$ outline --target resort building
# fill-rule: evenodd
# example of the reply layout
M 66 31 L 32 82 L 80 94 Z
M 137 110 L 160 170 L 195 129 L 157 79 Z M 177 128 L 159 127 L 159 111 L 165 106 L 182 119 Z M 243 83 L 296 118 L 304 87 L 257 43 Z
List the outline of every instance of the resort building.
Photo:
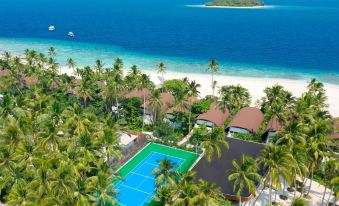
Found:
M 151 90 L 144 88 L 145 89 L 135 90 L 134 90 L 130 92 L 125 95 L 125 98 L 129 99 L 135 97 L 139 97 L 141 100 L 142 104 L 144 103 L 143 101 L 148 99 L 148 98 L 151 94 Z
M 0 70 L 0 77 L 4 77 L 9 76 L 10 72 L 7 70 Z
M 121 133 L 119 136 L 119 143 L 121 147 L 122 145 L 123 150 L 126 150 L 132 147 L 137 140 L 137 137 L 139 136 L 136 135 L 124 133 Z
M 225 124 L 226 120 L 230 117 L 230 113 L 227 111 L 223 111 L 217 103 L 212 103 L 210 106 L 209 110 L 205 113 L 199 115 L 197 118 L 196 122 L 195 127 L 199 127 L 200 125 L 204 125 L 206 126 L 208 130 L 210 130 L 214 127 L 221 127 Z
M 279 121 L 274 118 L 271 118 L 265 130 L 265 132 L 263 136 L 264 136 L 264 139 L 266 139 L 266 142 L 267 144 L 270 138 L 271 137 L 275 136 L 277 132 L 281 131 L 283 130 L 283 126 Z
M 222 148 L 221 157 L 219 158 L 215 156 L 213 157 L 211 163 L 204 157 L 194 166 L 192 170 L 197 174 L 196 179 L 201 179 L 213 183 L 216 187 L 220 187 L 221 191 L 224 195 L 226 199 L 236 201 L 240 201 L 236 194 L 237 191 L 234 191 L 233 186 L 233 182 L 228 180 L 228 175 L 227 171 L 234 169 L 232 162 L 234 160 L 240 162 L 243 155 L 246 155 L 254 158 L 258 157 L 261 151 L 264 147 L 264 144 L 255 143 L 233 138 L 226 138 L 229 145 L 229 149 Z M 246 202 L 250 201 L 253 197 L 246 189 L 241 194 L 241 201 Z M 260 174 L 263 175 L 265 171 L 261 170 L 263 171 L 259 171 Z
M 160 109 L 160 112 L 164 112 L 166 114 L 165 121 L 167 120 L 171 122 L 172 119 L 176 117 L 174 117 L 173 107 L 175 100 L 174 96 L 170 93 L 166 92 L 160 94 L 160 97 L 162 105 Z M 149 121 L 150 119 L 152 124 L 153 123 L 153 119 L 152 108 L 150 108 L 150 103 L 146 103 L 146 112 L 149 116 L 147 117 Z
M 139 90 L 135 90 L 125 95 L 125 98 L 129 98 L 138 97 L 140 98 L 142 103 L 141 108 L 143 110 L 145 104 L 145 110 L 144 123 L 149 125 L 153 123 L 153 119 L 152 110 L 150 107 L 149 98 L 151 95 L 151 90 L 147 89 L 143 89 Z M 173 95 L 170 93 L 165 92 L 160 94 L 161 102 L 162 102 L 161 111 L 164 112 L 170 111 L 170 114 L 169 112 L 167 117 L 172 118 L 171 114 L 172 111 L 170 110 L 173 106 L 175 100 Z
M 24 77 L 23 80 L 24 85 L 27 87 L 29 87 L 39 84 L 39 80 L 35 78 L 29 77 Z
M 264 115 L 258 108 L 252 107 L 247 107 L 238 111 L 238 112 L 234 117 L 231 123 L 229 124 L 228 129 L 228 137 L 233 137 L 231 136 L 235 133 L 249 133 L 256 134 L 260 127 L 260 126 L 264 119 Z
M 179 108 L 174 106 L 174 99 L 173 97 L 173 102 L 171 107 L 167 109 L 166 110 L 166 116 L 164 120 L 165 121 L 169 123 L 175 129 L 181 128 L 183 124 L 181 123 L 183 122 L 176 122 L 176 117 L 177 113 L 182 113 L 189 114 L 190 112 L 191 111 L 186 108 Z M 188 98 L 188 100 L 184 102 L 187 103 L 185 104 L 191 105 L 196 102 L 199 102 L 200 100 L 196 98 Z

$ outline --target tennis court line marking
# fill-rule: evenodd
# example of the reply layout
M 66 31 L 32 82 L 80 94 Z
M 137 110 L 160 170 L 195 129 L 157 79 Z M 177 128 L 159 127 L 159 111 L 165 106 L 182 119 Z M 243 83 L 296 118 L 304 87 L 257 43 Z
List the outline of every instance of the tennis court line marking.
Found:
M 145 157 L 140 163 L 139 161 L 138 165 L 131 170 L 126 177 L 126 178 L 123 179 L 120 183 L 126 182 L 128 179 L 132 177 L 131 172 L 136 171 L 148 160 L 153 153 L 152 151 L 147 157 L 146 155 L 146 159 Z
M 176 159 L 183 161 L 179 163 L 181 164 L 176 163 L 178 164 L 178 169 L 177 167 L 176 171 L 180 171 L 179 170 L 186 160 L 181 158 L 169 155 L 157 152 L 155 152 L 153 153 L 162 154 L 160 155 L 171 157 L 175 159 Z
M 197 153 L 193 152 L 181 149 L 173 147 L 171 147 L 169 146 L 156 143 L 151 143 L 153 144 L 165 147 L 170 148 L 172 149 L 181 151 L 193 154 L 200 155 Z
M 133 174 L 137 175 L 150 179 L 154 180 L 156 179 L 145 175 L 144 175 L 134 172 L 130 172 Z
M 119 172 L 121 169 L 131 161 L 133 161 L 131 160 L 135 158 L 133 157 L 135 157 L 140 153 L 147 147 L 152 144 L 151 142 L 149 143 L 145 146 L 133 156 L 125 163 L 116 170 L 115 173 Z
M 157 152 L 152 152 L 155 153 L 165 156 L 171 157 L 177 159 L 179 159 L 184 161 L 186 160 L 178 157 L 177 157 L 166 154 Z
M 150 163 L 146 161 L 145 163 L 156 167 L 158 167 L 160 166 L 152 163 Z
M 153 195 L 150 193 L 148 193 L 144 191 L 137 189 L 133 187 L 132 187 L 122 184 L 122 186 L 127 188 L 132 189 L 136 191 L 144 193 L 148 195 Z

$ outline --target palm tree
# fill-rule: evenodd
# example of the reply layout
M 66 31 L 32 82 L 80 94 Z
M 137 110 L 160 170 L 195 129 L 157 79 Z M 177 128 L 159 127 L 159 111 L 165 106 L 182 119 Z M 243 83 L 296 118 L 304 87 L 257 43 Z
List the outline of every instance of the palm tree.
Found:
M 74 70 L 76 66 L 76 62 L 71 58 L 68 58 L 67 61 L 67 66 L 73 70 L 73 73 L 75 73 Z
M 99 76 L 101 75 L 103 71 L 102 71 L 104 67 L 104 63 L 99 59 L 97 61 L 96 59 L 95 68 L 96 72 L 100 75 Z
M 321 169 L 324 176 L 324 193 L 323 193 L 321 205 L 323 205 L 324 202 L 327 189 L 328 188 L 326 187 L 331 185 L 331 180 L 336 177 L 337 177 L 339 169 L 339 164 L 337 160 L 330 160 L 326 162 L 322 162 Z M 329 199 L 332 195 L 333 186 L 332 185 L 328 200 Z
M 219 188 L 216 188 L 212 183 L 204 181 L 205 180 L 200 179 L 197 185 L 200 191 L 200 193 L 194 197 L 192 202 L 194 206 L 195 205 L 214 206 L 220 205 L 219 204 L 219 200 L 225 198 Z
M 214 97 L 216 86 L 217 88 L 217 81 L 213 81 L 212 84 L 212 96 Z
M 113 179 L 101 171 L 99 171 L 97 176 L 93 176 L 89 178 L 88 179 L 89 184 L 88 188 L 92 190 L 96 190 L 96 191 L 98 195 L 97 205 L 103 206 L 110 205 L 114 204 L 118 202 L 114 197 L 117 193 L 117 192 L 113 187 Z
M 258 160 L 258 164 L 264 166 L 262 167 L 267 168 L 267 176 L 269 180 L 269 205 L 272 205 L 272 191 L 273 185 L 277 188 L 281 188 L 280 176 L 281 176 L 286 179 L 289 184 L 291 181 L 291 167 L 296 164 L 295 163 L 295 162 L 291 154 L 292 153 L 289 153 L 287 149 L 281 146 L 278 146 L 271 144 L 267 145 L 266 145 L 259 157 Z
M 206 158 L 210 163 L 212 160 L 213 155 L 214 157 L 214 153 L 219 159 L 221 156 L 221 152 L 222 148 L 228 149 L 229 147 L 228 143 L 225 138 L 225 134 L 223 129 L 221 128 L 214 128 L 211 133 L 207 133 L 207 137 L 201 142 L 201 148 L 203 148 L 206 156 Z
M 49 47 L 48 52 L 48 56 L 49 54 L 50 58 L 54 59 L 56 56 L 56 51 L 54 47 Z
M 228 180 L 233 182 L 233 191 L 237 190 L 236 194 L 239 198 L 239 205 L 241 205 L 242 204 L 241 199 L 242 192 L 246 191 L 247 189 L 251 195 L 255 196 L 256 194 L 256 185 L 260 180 L 260 175 L 257 173 L 258 167 L 254 159 L 248 156 L 243 155 L 241 161 L 241 165 L 238 164 L 236 160 L 233 160 L 232 163 L 234 169 L 230 171 L 232 173 L 228 176 Z
M 326 144 L 327 134 L 331 131 L 331 127 L 330 122 L 325 120 L 326 121 L 321 121 L 314 123 L 310 125 L 306 129 L 306 134 L 308 135 L 308 139 L 306 141 L 307 155 L 308 153 L 309 159 L 310 183 L 309 187 L 311 188 L 313 180 L 313 174 L 316 167 L 321 160 L 325 158 L 328 154 L 328 149 Z M 309 190 L 306 195 L 308 195 L 310 191 L 311 190 Z
M 202 86 L 201 85 L 197 83 L 194 80 L 188 83 L 187 93 L 189 108 L 189 131 L 188 129 L 189 133 L 191 130 L 191 126 L 192 110 L 192 98 L 193 98 L 197 97 L 200 93 L 198 89 L 198 88 Z
M 149 98 L 148 97 L 149 103 L 148 107 L 152 108 L 153 114 L 153 123 L 154 125 L 157 121 L 157 115 L 160 111 L 161 107 L 163 106 L 161 94 L 159 89 L 154 89 L 156 90 L 153 90 Z
M 117 158 L 118 158 L 122 155 L 117 151 L 119 143 L 118 139 L 118 135 L 115 130 L 114 128 L 105 127 L 102 132 L 101 130 L 99 133 L 99 139 L 100 145 L 102 145 L 105 149 L 104 148 L 105 154 L 105 158 L 108 165 L 111 165 L 111 155 L 112 155 Z
M 162 85 L 164 81 L 164 74 L 166 71 L 166 67 L 164 63 L 162 62 L 161 61 L 158 65 L 158 71 L 157 72 L 162 75 Z
M 278 133 L 277 135 L 277 139 L 276 144 L 281 145 L 285 145 L 291 148 L 295 145 L 302 144 L 300 145 L 305 145 L 306 141 L 305 139 L 305 135 L 303 133 L 303 128 L 304 126 L 302 124 L 295 120 L 292 120 L 283 131 Z
M 294 200 L 296 196 L 296 178 L 298 174 L 304 181 L 304 179 L 307 175 L 309 171 L 308 170 L 308 163 L 307 154 L 305 146 L 305 144 L 294 144 L 290 149 L 290 151 L 292 155 L 294 160 L 295 160 L 296 164 L 291 167 L 292 173 L 292 179 L 294 190 Z
M 262 110 L 268 118 L 266 119 L 271 119 L 273 118 L 283 124 L 286 124 L 286 114 L 291 107 L 294 102 L 294 99 L 292 93 L 286 90 L 282 86 L 278 85 L 275 85 L 271 87 L 265 88 L 264 93 L 267 95 L 262 99 L 261 108 Z
M 164 160 L 158 161 L 159 165 L 159 169 L 158 167 L 154 169 L 151 173 L 151 174 L 155 175 L 156 179 L 156 185 L 158 186 L 166 184 L 170 185 L 174 185 L 179 175 L 174 169 L 176 165 L 176 164 L 171 161 L 172 160 L 165 159 Z
M 208 71 L 210 71 L 212 75 L 212 79 L 211 84 L 213 92 L 213 97 L 214 95 L 214 91 L 213 87 L 214 83 L 214 75 L 219 71 L 219 67 L 218 62 L 214 59 L 212 59 L 209 64 L 208 69 Z
M 176 186 L 176 197 L 172 205 L 176 206 L 187 205 L 195 205 L 193 204 L 201 205 L 205 205 L 203 204 L 197 204 L 197 195 L 199 195 L 199 189 L 198 185 L 194 184 L 193 181 L 195 176 L 195 172 L 189 171 L 179 180 Z
M 120 74 L 118 75 L 123 76 L 123 69 L 124 63 L 123 65 L 123 60 L 119 58 L 116 58 L 114 63 L 113 65 L 113 69 L 115 73 L 116 74 Z
M 304 199 L 300 197 L 296 198 L 292 203 L 291 206 L 308 206 L 308 205 Z
M 228 110 L 233 113 L 235 113 L 242 108 L 245 107 L 249 106 L 251 102 L 251 97 L 248 90 L 239 85 L 230 85 L 228 86 L 222 86 L 219 91 L 220 95 L 221 103 L 221 108 L 224 110 Z
M 149 88 L 153 87 L 152 86 L 152 84 L 149 78 L 150 77 L 145 74 L 142 74 L 140 78 L 140 82 L 138 86 L 139 86 L 138 89 L 142 89 L 144 94 L 143 95 L 143 118 L 142 131 L 143 133 L 144 128 L 145 120 L 144 122 L 146 110 L 146 90 L 144 89 Z
M 35 202 L 36 200 L 34 193 L 34 192 L 27 188 L 27 183 L 25 180 L 21 179 L 19 179 L 13 184 L 12 189 L 8 195 L 8 199 L 7 203 L 10 205 L 25 205 L 29 202 Z
M 172 203 L 174 197 L 174 193 L 173 190 L 174 190 L 171 186 L 167 185 L 162 185 L 164 186 L 159 187 L 156 191 L 155 195 L 153 196 L 152 197 L 153 200 L 160 203 L 162 205 L 166 206 L 170 206 Z

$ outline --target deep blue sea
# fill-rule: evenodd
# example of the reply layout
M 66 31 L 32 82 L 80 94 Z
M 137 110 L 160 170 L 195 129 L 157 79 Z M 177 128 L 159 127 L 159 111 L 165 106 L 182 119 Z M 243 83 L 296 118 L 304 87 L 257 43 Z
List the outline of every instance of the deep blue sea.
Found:
M 92 65 L 96 59 L 102 59 L 109 66 L 115 57 L 120 57 L 124 59 L 126 67 L 135 64 L 144 69 L 154 69 L 161 60 L 167 64 L 169 70 L 185 72 L 196 72 L 205 73 L 209 59 L 216 58 L 221 66 L 220 74 L 242 76 L 276 77 L 294 79 L 307 79 L 315 76 L 323 81 L 339 84 L 339 0 L 265 0 L 265 4 L 273 7 L 261 9 L 229 9 L 192 7 L 186 5 L 199 5 L 208 0 L 0 0 L 0 51 L 8 50 L 16 54 L 20 54 L 27 48 L 33 48 L 45 53 L 49 46 L 55 46 L 59 55 L 59 60 L 63 65 L 68 57 L 72 57 L 81 65 Z M 48 32 L 48 25 L 56 25 L 56 32 Z M 70 31 L 74 32 L 76 36 L 71 38 L 66 35 Z

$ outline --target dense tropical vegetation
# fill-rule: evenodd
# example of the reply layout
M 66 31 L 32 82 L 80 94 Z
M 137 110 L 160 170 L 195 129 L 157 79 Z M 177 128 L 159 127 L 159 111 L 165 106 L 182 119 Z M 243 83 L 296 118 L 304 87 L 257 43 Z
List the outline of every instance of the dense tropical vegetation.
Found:
M 181 139 L 190 133 L 189 148 L 203 150 L 208 160 L 220 157 L 222 148 L 228 148 L 225 130 L 230 120 L 226 121 L 224 127 L 214 128 L 210 132 L 203 126 L 192 129 L 197 117 L 208 110 L 212 103 L 217 102 L 222 109 L 231 113 L 231 119 L 238 111 L 252 103 L 248 90 L 238 85 L 221 86 L 218 91 L 214 75 L 218 72 L 219 66 L 215 59 L 211 61 L 208 68 L 212 75 L 212 95 L 197 101 L 192 101 L 199 96 L 199 83 L 186 79 L 164 80 L 160 88 L 156 88 L 153 82 L 134 65 L 126 73 L 122 59 L 117 58 L 112 65 L 108 66 L 98 59 L 93 66 L 79 67 L 73 59 L 67 59 L 67 66 L 72 69 L 74 75 L 60 74 L 60 66 L 56 60 L 56 49 L 50 48 L 47 56 L 32 50 L 26 50 L 23 57 L 13 56 L 6 51 L 0 58 L 0 115 L 0 201 L 12 205 L 103 205 L 114 202 L 115 191 L 113 185 L 114 180 L 121 178 L 113 173 L 117 166 L 112 160 L 120 158 L 122 149 L 119 143 L 119 133 L 134 130 L 139 132 L 150 131 L 161 143 L 176 146 Z M 254 190 L 258 183 L 265 183 L 270 193 L 269 205 L 274 203 L 272 190 L 294 191 L 294 205 L 303 205 L 304 197 L 308 198 L 313 181 L 318 181 L 328 188 L 335 192 L 339 197 L 338 162 L 332 151 L 333 146 L 327 135 L 333 132 L 331 116 L 327 112 L 325 89 L 323 84 L 314 79 L 308 84 L 308 90 L 300 97 L 295 97 L 279 85 L 265 88 L 265 96 L 256 105 L 265 113 L 265 120 L 257 134 L 240 134 L 233 137 L 248 141 L 263 142 L 262 137 L 270 120 L 274 119 L 283 126 L 283 130 L 270 138 L 268 144 L 257 159 L 244 156 L 239 162 L 233 161 L 234 170 L 225 172 L 225 177 L 234 183 L 234 191 L 241 200 L 241 193 L 246 191 L 253 195 L 256 202 L 263 192 Z M 182 175 L 177 174 L 173 169 L 174 165 L 164 160 L 160 163 L 160 169 L 152 171 L 157 178 L 158 188 L 154 197 L 154 201 L 163 205 L 230 205 L 222 197 L 220 190 L 211 184 L 201 180 L 197 181 L 193 172 Z M 170 93 L 174 100 L 170 106 L 172 115 L 170 119 L 164 109 L 162 93 Z M 136 97 L 126 98 L 126 94 L 134 90 L 144 91 L 143 98 Z M 165 63 L 158 63 L 157 70 L 163 76 L 166 70 Z M 151 124 L 146 124 L 144 118 L 149 113 L 153 116 Z M 263 177 L 260 168 L 264 168 L 267 175 Z M 322 200 L 325 205 L 329 200 L 324 196 Z M 145 88 L 149 89 L 151 95 L 147 96 Z M 300 191 L 300 198 L 295 194 Z

